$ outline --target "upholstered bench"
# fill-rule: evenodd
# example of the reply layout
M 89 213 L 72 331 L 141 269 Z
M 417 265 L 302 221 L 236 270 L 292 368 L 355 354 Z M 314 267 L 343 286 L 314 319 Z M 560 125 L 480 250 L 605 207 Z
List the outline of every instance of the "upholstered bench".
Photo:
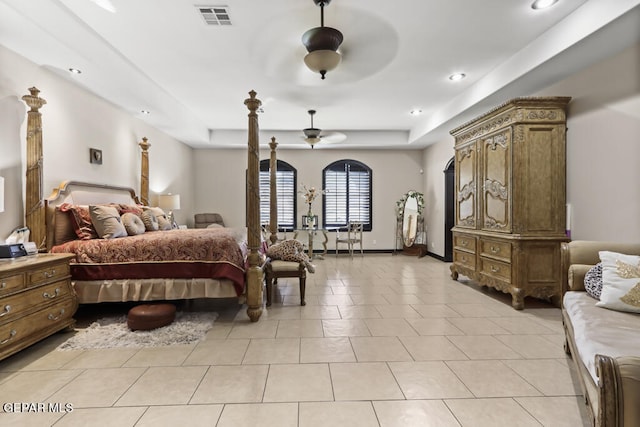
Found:
M 277 283 L 277 278 L 299 278 L 300 300 L 300 305 L 302 306 L 306 305 L 305 299 L 306 277 L 306 269 L 304 264 L 296 262 L 290 261 L 274 260 L 268 259 L 263 268 L 265 277 L 267 300 L 266 305 L 271 307 L 272 301 L 273 286 Z
M 127 316 L 127 325 L 132 330 L 150 330 L 171 324 L 175 318 L 176 313 L 176 309 L 175 305 L 168 303 L 159 303 L 155 304 L 144 304 L 136 306 L 130 309 Z

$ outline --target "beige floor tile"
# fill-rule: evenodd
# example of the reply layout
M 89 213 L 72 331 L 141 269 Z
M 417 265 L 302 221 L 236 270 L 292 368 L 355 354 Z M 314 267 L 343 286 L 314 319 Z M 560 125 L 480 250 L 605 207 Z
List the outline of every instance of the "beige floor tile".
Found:
M 123 408 L 94 408 L 78 409 L 66 414 L 61 420 L 56 423 L 56 427 L 60 426 L 65 427 L 81 427 L 97 425 L 98 419 L 100 427 L 133 427 L 145 411 L 146 407 L 127 407 Z
M 358 362 L 375 362 L 398 361 L 408 361 L 413 360 L 411 356 L 396 336 L 388 337 L 351 337 L 350 339 Z
M 254 404 L 226 404 L 216 427 L 234 427 L 249 426 L 272 427 L 298 427 L 298 403 L 258 403 Z
M 167 347 L 145 348 L 141 349 L 122 365 L 124 367 L 137 367 L 160 366 L 174 366 L 182 364 L 187 357 L 191 354 L 196 347 L 195 343 L 194 345 L 176 346 Z
M 315 401 L 334 401 L 331 381 L 328 364 L 288 364 L 286 365 L 272 365 L 269 370 L 263 402 L 292 402 Z
M 249 345 L 242 364 L 264 364 L 287 363 L 298 363 L 300 352 L 300 338 L 274 338 L 272 339 L 252 339 Z
M 223 339 L 227 338 L 232 328 L 233 324 L 231 323 L 224 323 L 224 324 L 219 321 L 217 321 L 211 329 L 205 334 L 205 339 L 202 341 L 204 342 L 215 339 Z
M 591 427 L 591 423 L 582 397 L 518 397 L 514 399 L 539 421 L 543 426 L 558 427 Z
M 325 427 L 330 426 L 369 427 L 378 427 L 379 425 L 371 402 L 302 402 L 299 409 L 300 415 L 299 427 Z
M 427 318 L 441 318 L 462 317 L 459 313 L 451 308 L 445 304 L 439 303 L 431 303 L 426 304 L 422 304 L 412 305 L 415 311 L 419 313 L 422 317 Z
M 300 350 L 300 363 L 306 363 L 355 362 L 356 358 L 349 338 L 345 337 L 337 337 L 333 338 L 329 337 L 327 338 L 302 338 Z
M 83 351 L 80 355 L 70 361 L 62 368 L 66 369 L 80 369 L 122 367 L 129 359 L 135 355 L 139 349 L 118 348 L 116 349 L 110 349 L 88 350 Z
M 8 412 L 0 411 L 0 425 L 4 427 L 39 427 L 52 426 L 61 418 L 66 414 L 63 412 L 42 412 L 38 413 L 26 412 Z M 14 411 L 10 407 L 8 411 Z
M 386 363 L 378 362 L 371 362 L 369 363 L 334 363 L 330 364 L 330 370 L 334 391 L 335 401 L 341 401 L 364 400 L 380 400 L 401 399 L 405 398 Z
M 400 387 L 407 399 L 434 399 L 457 398 L 469 398 L 473 397 L 472 393 L 468 389 L 445 363 L 437 361 L 438 362 L 390 362 L 389 366 Z
M 565 356 L 565 353 L 563 347 L 556 344 L 552 343 L 541 336 L 533 335 L 497 335 L 494 337 L 515 351 L 523 357 L 529 359 L 554 358 L 561 358 Z
M 488 304 L 476 303 L 460 303 L 458 299 L 455 303 L 451 302 L 447 305 L 462 316 L 465 317 L 499 317 L 500 313 L 494 310 L 492 310 Z
M 276 336 L 276 338 L 308 337 L 323 337 L 323 329 L 321 319 L 303 319 L 301 320 L 280 320 Z
M 26 349 L 0 362 L 0 372 L 33 371 L 59 369 L 66 365 L 81 354 L 83 352 L 78 350 L 72 351 L 56 351 L 50 346 L 38 346 L 39 342 L 33 346 Z
M 509 332 L 494 322 L 495 319 L 466 317 L 461 317 L 459 318 L 454 318 L 448 319 L 451 323 L 467 335 L 485 335 L 508 334 Z
M 571 370 L 567 364 L 551 359 L 545 359 L 541 360 L 506 360 L 502 362 L 507 365 L 528 382 L 539 390 L 543 394 L 549 396 L 574 396 L 580 393 L 580 387 L 578 383 L 574 381 Z
M 145 372 L 145 368 L 108 368 L 106 369 L 90 369 L 83 372 L 47 399 L 48 402 L 68 402 L 73 404 L 74 408 L 99 407 L 108 407 L 113 405 Z
M 307 304 L 301 312 L 301 319 L 341 319 L 340 313 L 337 306 L 330 306 L 320 305 L 310 306 L 307 302 Z
M 416 336 L 418 335 L 415 329 L 404 319 L 365 319 L 365 322 L 370 331 L 372 336 Z
M 409 305 L 376 305 L 377 310 L 378 310 L 383 318 L 403 318 L 407 319 L 414 318 L 419 318 L 423 317 Z
M 148 408 L 140 419 L 134 426 L 139 427 L 181 426 L 185 424 L 185 420 L 188 420 L 188 427 L 206 427 L 215 426 L 223 409 L 224 405 L 173 405 L 171 406 L 153 406 Z
M 324 337 L 338 337 L 342 336 L 344 337 L 353 336 L 370 336 L 371 334 L 363 319 L 342 319 L 338 320 L 323 320 Z
M 522 335 L 529 334 L 551 334 L 556 333 L 556 331 L 545 326 L 531 317 L 499 317 L 492 320 L 512 334 L 518 334 Z
M 520 396 L 539 396 L 542 394 L 525 380 L 501 361 L 495 360 L 493 361 L 450 361 L 446 362 L 449 367 L 476 397 L 497 397 Z
M 189 403 L 192 404 L 215 403 L 228 403 L 261 402 L 265 387 L 269 365 L 244 365 L 240 366 L 211 366 L 197 387 Z
M 449 341 L 448 337 L 440 336 L 419 336 L 417 337 L 399 337 L 400 340 L 410 353 L 414 360 L 418 361 L 439 360 L 467 360 L 468 358 L 462 351 Z
M 8 381 L 2 384 L 1 390 L 1 394 L 4 398 L 0 399 L 4 403 L 8 401 L 13 402 L 41 402 L 70 382 L 83 372 L 79 370 L 53 370 L 51 371 L 27 371 L 18 373 Z
M 206 367 L 151 367 L 129 388 L 115 404 L 114 406 L 166 405 L 172 404 L 186 404 L 193 394 L 204 375 L 207 369 Z
M 215 339 L 201 342 L 189 355 L 182 364 L 184 365 L 226 365 L 241 364 L 249 344 L 249 339 Z
M 457 419 L 464 427 L 540 427 L 540 424 L 521 406 L 511 398 L 502 398 L 498 399 L 471 399 L 445 400 L 446 404 Z
M 280 320 L 301 319 L 301 306 L 272 306 L 264 309 L 261 319 L 276 320 Z
M 464 333 L 453 325 L 447 318 L 424 318 L 422 319 L 407 319 L 407 321 L 418 334 L 423 336 L 434 335 L 463 335 Z
M 371 305 L 358 305 L 354 306 L 342 306 L 338 307 L 342 319 L 362 319 L 377 318 L 381 318 L 381 315 L 375 307 Z
M 374 401 L 373 405 L 381 427 L 408 427 L 412 426 L 429 427 L 460 427 L 460 425 L 444 403 L 439 400 L 410 400 L 408 401 Z
M 365 293 L 361 294 L 350 295 L 354 305 L 367 306 L 388 305 L 389 303 L 387 299 L 385 299 L 383 295 L 374 293 Z
M 518 359 L 522 357 L 510 348 L 492 336 L 482 336 L 448 336 L 449 340 L 458 348 L 463 351 L 468 358 L 477 360 L 484 359 Z
M 354 303 L 350 295 L 319 295 L 318 298 L 318 303 L 321 305 L 335 305 L 339 306 L 346 305 L 353 305 Z
M 423 304 L 424 302 L 423 300 L 414 294 L 397 294 L 385 294 L 384 297 L 389 303 L 394 305 L 405 304 Z
M 257 322 L 249 322 L 235 323 L 231 331 L 228 336 L 230 338 L 274 338 L 276 335 L 278 324 L 278 320 L 272 320 L 262 319 Z

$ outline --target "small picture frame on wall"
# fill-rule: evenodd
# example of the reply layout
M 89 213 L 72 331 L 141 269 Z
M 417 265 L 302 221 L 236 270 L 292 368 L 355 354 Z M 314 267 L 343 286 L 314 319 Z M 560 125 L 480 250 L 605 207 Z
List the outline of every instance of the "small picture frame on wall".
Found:
M 90 148 L 90 163 L 94 164 L 98 164 L 101 165 L 102 163 L 102 151 L 98 149 L 92 148 Z

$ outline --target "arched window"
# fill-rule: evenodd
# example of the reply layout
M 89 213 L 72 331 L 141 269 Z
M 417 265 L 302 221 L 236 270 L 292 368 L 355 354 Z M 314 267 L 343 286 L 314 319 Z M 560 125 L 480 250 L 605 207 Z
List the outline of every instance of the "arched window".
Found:
M 363 163 L 353 160 L 339 160 L 328 165 L 323 171 L 323 188 L 325 192 L 323 199 L 323 227 L 345 227 L 349 221 L 363 222 L 365 231 L 371 231 L 372 227 L 372 170 Z
M 290 230 L 295 228 L 296 197 L 297 173 L 296 169 L 286 162 L 277 159 L 276 182 L 278 216 L 278 228 L 281 232 L 286 229 Z M 260 218 L 261 224 L 269 223 L 270 217 L 270 160 L 260 160 L 260 172 L 259 176 L 260 196 Z

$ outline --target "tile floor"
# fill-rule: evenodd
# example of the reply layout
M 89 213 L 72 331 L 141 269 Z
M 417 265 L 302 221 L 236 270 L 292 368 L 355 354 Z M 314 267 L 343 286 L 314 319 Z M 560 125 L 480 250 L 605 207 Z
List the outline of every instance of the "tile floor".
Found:
M 204 341 L 196 345 L 133 350 L 59 351 L 54 349 L 70 335 L 60 333 L 0 362 L 0 402 L 49 402 L 73 404 L 73 412 L 8 413 L 0 408 L 0 426 L 176 426 L 350 426 L 485 426 L 589 426 L 572 363 L 563 350 L 564 339 L 559 309 L 533 299 L 522 312 L 511 309 L 509 295 L 478 287 L 467 281 L 451 281 L 447 264 L 434 259 L 385 254 L 368 254 L 363 257 L 332 256 L 316 261 L 317 271 L 308 278 L 306 306 L 300 308 L 297 282 L 281 280 L 272 305 L 257 323 L 249 323 L 244 310 L 235 300 L 199 301 L 182 308 L 215 310 L 220 316 Z M 77 316 L 79 327 L 104 313 L 95 313 L 97 306 L 83 306 Z M 99 310 L 126 311 L 126 307 L 114 305 Z

